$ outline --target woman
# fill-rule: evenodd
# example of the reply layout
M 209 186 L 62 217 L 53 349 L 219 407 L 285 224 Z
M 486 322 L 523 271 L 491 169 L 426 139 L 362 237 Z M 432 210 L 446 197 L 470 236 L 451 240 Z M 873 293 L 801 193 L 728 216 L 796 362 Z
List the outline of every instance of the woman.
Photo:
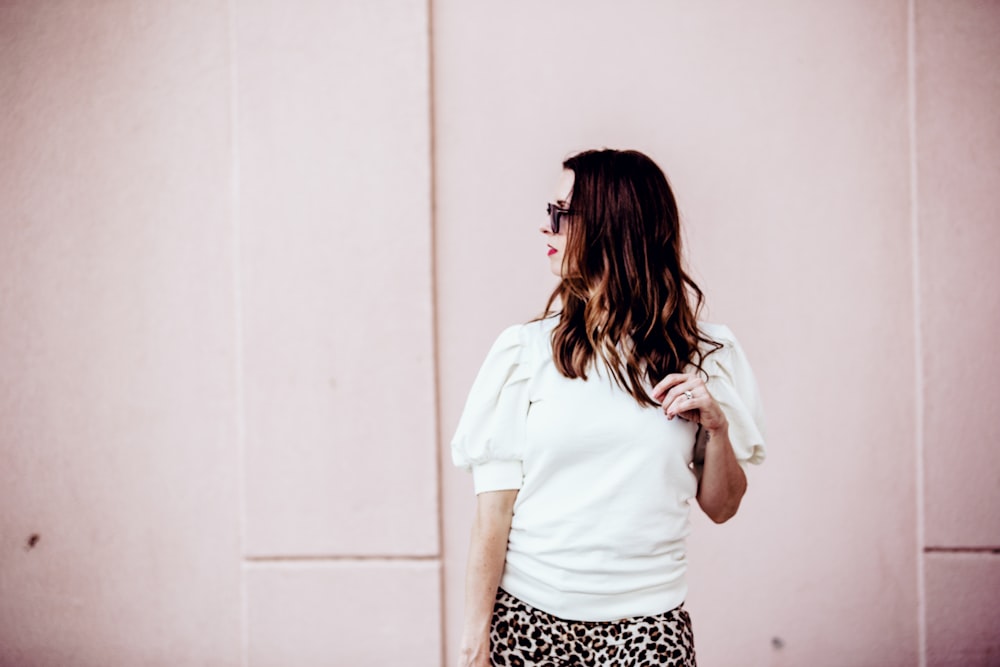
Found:
M 459 665 L 695 665 L 690 619 L 684 608 L 689 499 L 696 498 L 701 509 L 719 524 L 734 516 L 746 488 L 745 466 L 765 459 L 760 404 L 752 372 L 729 328 L 696 321 L 704 295 L 683 269 L 677 205 L 664 174 L 646 155 L 633 151 L 601 150 L 583 152 L 566 160 L 548 225 L 543 227 L 552 271 L 561 278 L 540 319 L 504 330 L 492 347 L 472 387 L 451 448 L 455 464 L 472 470 L 477 502 L 466 579 L 466 609 Z

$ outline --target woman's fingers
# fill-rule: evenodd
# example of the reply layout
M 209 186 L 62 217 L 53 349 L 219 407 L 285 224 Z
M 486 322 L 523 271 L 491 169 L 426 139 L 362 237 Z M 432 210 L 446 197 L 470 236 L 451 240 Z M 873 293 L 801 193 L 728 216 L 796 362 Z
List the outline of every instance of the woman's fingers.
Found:
M 654 387 L 652 394 L 653 399 L 660 401 L 664 413 L 669 420 L 678 415 L 683 419 L 699 423 L 704 427 L 712 429 L 723 428 L 726 424 L 726 419 L 721 407 L 709 391 L 703 379 L 699 375 L 676 373 L 667 376 Z
M 678 415 L 684 419 L 701 422 L 702 410 L 707 409 L 711 412 L 715 407 L 715 402 L 702 379 L 693 375 L 686 375 L 681 378 L 670 378 L 673 383 L 663 396 L 661 402 L 662 408 L 669 420 Z
M 651 395 L 656 400 L 664 400 L 660 397 L 666 393 L 675 385 L 692 379 L 692 375 L 681 373 L 673 373 L 664 378 L 654 387 Z
M 697 421 L 698 411 L 703 407 L 704 399 L 698 396 L 692 391 L 690 397 L 683 393 L 675 397 L 669 403 L 664 401 L 664 412 L 669 419 L 678 416 L 689 420 L 693 419 Z
M 680 397 L 687 398 L 686 392 L 690 392 L 692 397 L 700 393 L 704 393 L 704 383 L 700 378 L 687 376 L 684 380 L 672 385 L 668 391 L 661 397 L 661 404 L 666 406 L 675 401 Z
M 717 413 L 721 416 L 721 411 L 714 398 L 708 390 L 703 379 L 695 374 L 687 374 L 676 373 L 667 376 L 655 386 L 652 395 L 655 400 L 660 400 L 663 411 L 669 419 L 678 416 L 684 419 L 702 423 L 706 421 L 713 422 Z

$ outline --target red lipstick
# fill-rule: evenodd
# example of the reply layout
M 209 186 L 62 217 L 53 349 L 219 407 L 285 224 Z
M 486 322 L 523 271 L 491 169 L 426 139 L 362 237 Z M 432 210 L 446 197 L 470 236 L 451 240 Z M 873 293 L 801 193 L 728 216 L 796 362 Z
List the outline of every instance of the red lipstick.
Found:
M 556 249 L 551 246 L 549 246 L 548 245 L 549 249 L 547 254 L 550 256 L 556 253 L 557 251 Z

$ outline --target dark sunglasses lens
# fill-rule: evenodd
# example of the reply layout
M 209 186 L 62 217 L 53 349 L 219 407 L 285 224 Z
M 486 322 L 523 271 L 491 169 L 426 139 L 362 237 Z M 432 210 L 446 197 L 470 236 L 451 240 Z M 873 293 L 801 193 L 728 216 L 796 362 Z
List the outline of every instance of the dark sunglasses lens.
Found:
M 547 211 L 550 216 L 550 225 L 553 233 L 559 233 L 560 213 L 558 208 L 550 203 L 551 204 L 547 204 Z

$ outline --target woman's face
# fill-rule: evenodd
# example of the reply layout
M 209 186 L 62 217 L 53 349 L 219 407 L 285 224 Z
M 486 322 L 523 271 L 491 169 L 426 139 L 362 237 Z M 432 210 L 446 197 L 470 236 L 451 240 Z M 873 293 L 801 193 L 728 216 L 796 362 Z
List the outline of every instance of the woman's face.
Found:
M 566 234 L 568 225 L 573 223 L 565 214 L 561 219 L 558 234 L 552 232 L 551 226 L 548 219 L 539 229 L 546 238 L 548 256 L 552 273 L 559 277 L 563 277 L 564 254 L 566 246 Z M 563 170 L 557 186 L 554 203 L 561 208 L 569 208 L 572 189 L 574 181 L 574 172 L 570 170 Z

